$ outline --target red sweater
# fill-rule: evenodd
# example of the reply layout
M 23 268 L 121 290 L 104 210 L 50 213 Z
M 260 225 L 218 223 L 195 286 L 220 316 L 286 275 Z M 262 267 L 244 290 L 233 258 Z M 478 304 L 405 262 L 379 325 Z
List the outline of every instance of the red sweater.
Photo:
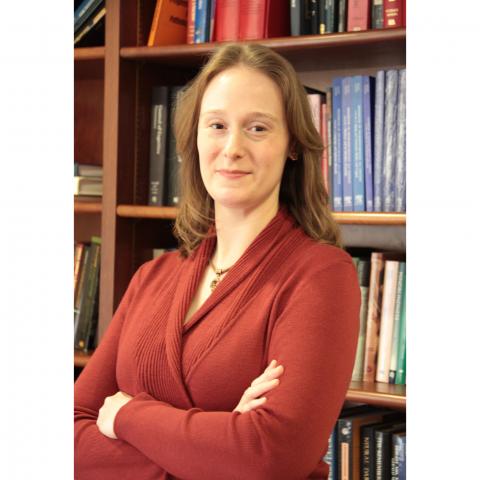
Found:
M 141 266 L 134 275 L 101 343 L 75 384 L 75 479 L 80 480 L 151 480 L 155 479 L 212 480 L 327 479 L 328 467 L 322 460 L 327 450 L 328 439 L 344 400 L 354 362 L 359 324 L 360 295 L 356 272 L 350 256 L 341 249 L 315 242 L 296 226 L 283 209 L 256 238 L 206 301 L 184 326 L 183 321 L 202 274 L 215 247 L 216 238 L 205 239 L 189 259 L 182 259 L 177 252 L 170 252 Z M 260 408 L 243 414 L 232 411 L 251 382 L 262 373 L 273 358 L 285 367 L 279 386 L 266 394 L 267 400 Z M 118 411 L 113 427 L 118 439 L 111 439 L 103 435 L 96 426 L 98 411 L 105 399 L 119 391 L 132 395 L 133 399 Z

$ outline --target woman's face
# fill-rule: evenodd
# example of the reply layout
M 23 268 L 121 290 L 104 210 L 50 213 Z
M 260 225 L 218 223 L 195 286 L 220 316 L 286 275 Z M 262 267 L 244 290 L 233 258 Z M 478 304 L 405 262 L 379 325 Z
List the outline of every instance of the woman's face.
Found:
M 215 76 L 209 84 L 202 99 L 197 136 L 197 146 L 199 153 L 201 175 L 207 191 L 214 200 L 216 206 L 220 205 L 230 208 L 238 208 L 250 211 L 263 205 L 278 205 L 280 184 L 288 150 L 289 137 L 280 89 L 271 79 L 264 74 L 244 66 L 234 66 Z

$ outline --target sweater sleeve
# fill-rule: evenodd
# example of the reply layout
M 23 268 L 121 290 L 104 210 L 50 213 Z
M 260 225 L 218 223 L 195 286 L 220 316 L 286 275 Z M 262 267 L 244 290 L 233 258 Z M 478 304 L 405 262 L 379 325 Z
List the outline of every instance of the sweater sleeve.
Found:
M 118 343 L 124 319 L 132 299 L 139 286 L 141 267 L 132 278 L 125 294 L 120 303 L 102 340 L 84 369 L 75 383 L 74 390 L 74 416 L 75 480 L 89 480 L 100 479 L 104 480 L 117 479 L 121 470 L 123 479 L 133 479 L 142 478 L 142 471 L 159 472 L 159 467 L 153 463 L 140 452 L 128 443 L 108 438 L 100 432 L 96 424 L 98 413 L 106 397 L 117 393 L 119 389 L 116 380 L 116 363 Z
M 287 295 L 276 303 L 273 313 L 276 317 L 268 348 L 268 362 L 275 358 L 285 369 L 278 387 L 266 394 L 268 401 L 259 408 L 244 414 L 236 412 L 210 412 L 195 408 L 183 410 L 156 400 L 147 393 L 140 393 L 118 411 L 113 428 L 118 438 L 129 443 L 172 474 L 185 480 L 194 480 L 200 478 L 219 479 L 305 479 L 316 467 L 327 449 L 328 439 L 344 400 L 353 368 L 359 325 L 360 293 L 355 268 L 351 262 L 343 261 L 304 275 Z

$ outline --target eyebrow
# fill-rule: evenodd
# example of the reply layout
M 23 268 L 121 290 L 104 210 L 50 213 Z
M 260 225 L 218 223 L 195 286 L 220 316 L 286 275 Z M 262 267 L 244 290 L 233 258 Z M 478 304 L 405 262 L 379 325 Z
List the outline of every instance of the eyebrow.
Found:
M 250 117 L 263 117 L 272 121 L 277 122 L 278 120 L 276 117 L 266 112 L 254 111 L 255 112 L 250 112 L 245 116 Z M 203 117 L 207 115 L 224 114 L 225 112 L 224 110 L 216 109 L 212 110 L 209 110 L 201 114 L 200 117 Z

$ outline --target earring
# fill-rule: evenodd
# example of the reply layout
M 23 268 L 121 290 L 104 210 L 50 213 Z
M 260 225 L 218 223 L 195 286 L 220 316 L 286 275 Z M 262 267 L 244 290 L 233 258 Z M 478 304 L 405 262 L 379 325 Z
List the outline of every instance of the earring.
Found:
M 289 158 L 290 157 L 292 161 L 296 161 L 298 158 L 298 157 L 296 152 L 292 152 L 289 154 Z

